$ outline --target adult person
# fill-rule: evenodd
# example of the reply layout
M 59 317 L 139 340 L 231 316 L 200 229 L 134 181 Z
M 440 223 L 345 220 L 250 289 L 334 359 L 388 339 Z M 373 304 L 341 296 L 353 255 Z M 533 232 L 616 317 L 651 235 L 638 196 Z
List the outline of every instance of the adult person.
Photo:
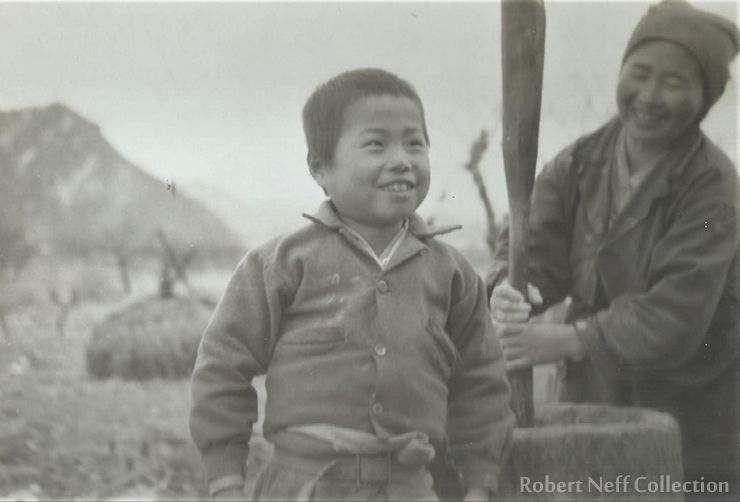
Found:
M 738 231 L 737 172 L 730 159 L 701 132 L 700 123 L 722 94 L 729 78 L 729 65 L 738 51 L 738 29 L 731 21 L 680 1 L 665 2 L 652 6 L 637 25 L 627 45 L 617 85 L 618 117 L 564 149 L 546 166 L 536 180 L 532 202 L 529 241 L 529 302 L 508 284 L 506 277 L 507 235 L 504 231 L 490 278 L 492 315 L 498 326 L 509 368 L 565 361 L 561 400 L 657 408 L 674 414 L 681 428 L 685 479 L 730 482 L 738 477 L 736 370 L 740 353 L 740 302 L 738 298 Z M 570 296 L 566 324 L 526 322 L 529 316 Z

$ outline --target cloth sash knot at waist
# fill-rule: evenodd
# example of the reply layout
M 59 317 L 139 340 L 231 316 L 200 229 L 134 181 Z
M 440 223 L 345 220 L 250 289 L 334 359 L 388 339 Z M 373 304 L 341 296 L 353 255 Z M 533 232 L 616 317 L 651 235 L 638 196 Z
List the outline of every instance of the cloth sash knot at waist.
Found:
M 435 452 L 427 434 L 417 431 L 382 437 L 367 432 L 325 424 L 310 424 L 287 428 L 274 436 L 276 461 L 282 460 L 290 463 L 299 462 L 306 466 L 315 466 L 316 473 L 301 489 L 297 497 L 298 501 L 310 501 L 317 482 L 328 475 L 338 479 L 355 479 L 358 485 L 367 482 L 378 482 L 389 481 L 394 474 L 404 476 L 431 463 L 434 458 Z M 305 438 L 318 446 L 318 451 L 290 451 L 294 448 L 285 448 L 280 445 L 306 444 Z M 299 441 L 291 441 L 292 437 Z

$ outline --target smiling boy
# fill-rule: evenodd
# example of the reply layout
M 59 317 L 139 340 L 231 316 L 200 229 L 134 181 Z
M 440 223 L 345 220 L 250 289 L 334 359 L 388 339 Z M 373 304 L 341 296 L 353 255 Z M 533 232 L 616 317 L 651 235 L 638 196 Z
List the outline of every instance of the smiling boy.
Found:
M 204 335 L 194 371 L 191 432 L 205 462 L 214 497 L 245 496 L 259 500 L 436 500 L 429 465 L 445 444 L 460 473 L 467 499 L 486 500 L 497 488 L 498 472 L 510 448 L 513 419 L 501 350 L 491 324 L 484 285 L 462 254 L 434 237 L 451 229 L 431 230 L 415 212 L 428 192 L 430 175 L 428 135 L 421 100 L 411 85 L 384 70 L 364 69 L 343 73 L 314 90 L 303 110 L 310 173 L 328 197 L 305 227 L 251 250 L 237 268 Z M 267 398 L 263 431 L 276 448 L 273 457 L 262 469 L 250 494 L 241 492 L 252 424 L 257 420 L 257 398 L 250 380 L 266 373 Z

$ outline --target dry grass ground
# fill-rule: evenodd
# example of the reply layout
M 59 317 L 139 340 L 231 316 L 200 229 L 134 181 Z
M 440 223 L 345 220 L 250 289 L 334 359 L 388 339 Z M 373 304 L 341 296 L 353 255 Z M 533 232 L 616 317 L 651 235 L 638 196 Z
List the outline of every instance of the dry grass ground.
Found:
M 151 294 L 156 283 L 145 279 L 130 297 L 113 296 L 84 301 L 72 311 L 64 337 L 57 334 L 54 324 L 55 306 L 47 301 L 35 301 L 14 311 L 7 319 L 9 334 L 0 334 L 0 499 L 72 499 L 153 498 L 202 499 L 206 494 L 203 472 L 194 447 L 190 442 L 187 422 L 189 398 L 189 380 L 136 382 L 116 379 L 100 381 L 91 379 L 85 372 L 85 347 L 93 327 L 101 322 L 111 313 L 144 294 Z M 229 271 L 218 274 L 212 273 L 204 279 L 209 289 L 221 289 Z

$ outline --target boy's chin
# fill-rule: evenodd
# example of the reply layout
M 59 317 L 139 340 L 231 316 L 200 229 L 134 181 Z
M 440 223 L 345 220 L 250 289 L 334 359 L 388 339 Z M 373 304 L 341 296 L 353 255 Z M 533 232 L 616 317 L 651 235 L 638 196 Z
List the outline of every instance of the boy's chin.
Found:
M 371 223 L 371 225 L 379 229 L 386 229 L 397 228 L 401 226 L 405 220 L 409 219 L 413 214 L 413 212 L 409 213 L 403 213 L 397 214 L 392 217 L 388 218 L 380 218 Z
M 394 213 L 391 217 L 386 220 L 388 226 L 392 226 L 396 225 L 401 224 L 406 220 L 412 217 L 415 211 L 413 209 L 408 211 L 401 211 Z

